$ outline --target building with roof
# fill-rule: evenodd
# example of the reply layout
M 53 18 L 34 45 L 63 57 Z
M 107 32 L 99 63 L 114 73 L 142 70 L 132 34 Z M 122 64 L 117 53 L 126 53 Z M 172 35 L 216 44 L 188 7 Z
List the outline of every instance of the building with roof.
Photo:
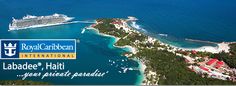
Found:
M 209 73 L 209 69 L 203 66 L 199 66 L 199 68 L 205 71 L 208 71 Z
M 222 61 L 217 61 L 216 66 L 215 64 L 215 68 L 217 68 L 217 69 L 223 66 L 224 64 L 224 62 Z
M 210 65 L 211 65 L 218 61 L 217 59 L 211 59 L 205 64 Z

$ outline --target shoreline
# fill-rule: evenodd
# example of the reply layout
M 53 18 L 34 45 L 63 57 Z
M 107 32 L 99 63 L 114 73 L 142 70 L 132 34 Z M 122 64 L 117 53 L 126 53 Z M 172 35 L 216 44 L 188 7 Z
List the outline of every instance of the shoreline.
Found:
M 138 62 L 138 66 L 139 70 L 141 73 L 138 79 L 137 80 L 136 85 L 146 85 L 142 82 L 145 80 L 146 80 L 145 74 L 145 70 L 147 67 L 142 60 L 136 58 L 132 59 L 137 62 Z
M 191 51 L 193 50 L 203 52 L 218 53 L 223 51 L 227 53 L 228 53 L 230 48 L 229 45 L 229 44 L 236 43 L 236 42 L 217 42 L 203 41 L 204 42 L 217 44 L 217 46 L 203 46 L 196 48 L 190 48 L 180 47 L 173 45 L 169 43 L 165 43 L 158 39 L 159 38 L 153 37 L 151 37 L 159 41 L 162 45 L 169 46 L 176 49 L 181 49 L 187 51 Z M 118 46 L 114 45 L 117 41 L 119 41 L 120 38 L 110 35 L 104 34 L 105 33 L 100 33 L 99 30 L 98 31 L 95 27 L 94 29 L 91 25 L 86 29 L 91 29 L 95 30 L 100 34 L 98 35 L 104 36 L 111 37 L 115 38 L 115 41 L 113 45 L 115 47 L 122 48 L 128 48 L 131 50 L 129 51 L 133 53 L 133 54 L 137 53 L 137 50 L 131 46 L 127 45 L 123 46 Z M 195 41 L 202 41 L 200 40 L 193 40 Z M 94 24 L 98 24 L 97 22 Z M 133 27 L 131 28 L 135 28 L 135 29 L 137 28 Z M 190 39 L 192 40 L 194 39 Z
M 233 43 L 236 43 L 236 42 L 232 41 L 234 42 L 216 42 L 206 41 L 200 40 L 190 39 L 186 39 L 184 40 L 191 41 L 197 43 L 209 43 L 218 45 L 216 46 L 203 46 L 195 48 L 182 47 L 176 46 L 170 43 L 165 43 L 156 37 L 151 37 L 159 41 L 162 45 L 169 46 L 175 49 L 181 49 L 187 51 L 191 51 L 193 50 L 203 52 L 218 53 L 222 52 L 223 51 L 227 53 L 228 53 L 230 48 L 229 45 Z M 137 30 L 138 31 L 136 27 L 130 26 L 133 28 Z M 133 26 L 137 26 L 139 25 L 135 25 Z
M 117 46 L 114 44 L 118 41 L 119 41 L 120 38 L 110 35 L 104 34 L 105 33 L 100 33 L 99 30 L 96 29 L 92 27 L 89 27 L 85 29 L 89 29 L 94 30 L 96 31 L 98 35 L 107 37 L 111 37 L 115 39 L 114 43 L 111 45 L 118 48 L 128 48 L 130 53 L 131 51 L 133 54 L 137 53 L 137 50 L 133 47 L 128 45 L 122 46 Z
M 161 44 L 167 46 L 169 46 L 175 49 L 176 50 L 192 51 L 194 50 L 195 51 L 206 52 L 215 53 L 219 53 L 223 51 L 227 53 L 228 53 L 230 48 L 229 45 L 235 42 L 231 42 L 229 43 L 227 42 L 217 43 L 217 46 L 213 47 L 215 46 L 204 46 L 196 48 L 189 48 L 179 47 L 166 43 L 162 43 L 164 42 L 160 41 Z
M 174 48 L 172 49 L 167 49 L 169 53 L 170 52 L 175 53 L 176 50 L 193 51 L 198 51 L 214 53 L 218 53 L 223 51 L 228 52 L 229 52 L 230 46 L 229 48 L 229 44 L 234 43 L 236 42 L 227 42 L 217 43 L 217 45 L 216 47 L 210 46 L 204 46 L 197 48 L 185 48 L 179 47 L 166 43 L 162 42 L 162 41 L 155 37 L 152 37 L 146 34 L 144 34 L 148 36 L 147 40 L 144 42 L 149 42 L 154 40 L 154 42 L 157 41 L 161 44 L 160 45 L 166 46 L 168 48 Z M 147 65 L 140 59 L 135 58 L 134 61 L 138 62 L 139 66 L 139 70 L 142 74 L 141 78 L 139 75 L 136 83 L 139 83 L 139 85 L 147 85 L 151 83 L 150 80 L 147 79 L 147 77 L 155 76 L 157 80 L 154 84 L 157 85 L 160 78 L 158 77 L 161 76 L 154 71 L 153 70 L 145 71 L 147 67 Z M 96 31 L 98 35 L 109 37 L 111 37 L 115 39 L 113 43 L 111 44 L 115 47 L 120 48 L 127 48 L 130 50 L 127 50 L 133 53 L 131 55 L 136 53 L 137 52 L 136 47 L 131 45 L 117 46 L 115 45 L 120 38 L 115 36 L 106 34 L 104 33 L 100 33 L 98 29 L 94 28 L 93 25 L 89 25 L 91 26 L 87 28 L 90 29 L 92 29 Z M 132 29 L 130 28 L 136 29 L 135 27 L 129 27 L 127 28 L 132 34 Z M 135 30 L 133 32 L 139 34 L 139 31 Z M 124 21 L 123 23 L 127 22 L 128 21 Z M 119 26 L 115 28 L 117 28 L 121 27 Z M 129 56 L 127 56 L 125 57 L 129 58 Z M 128 32 L 127 32 L 125 33 L 130 33 Z M 150 38 L 151 40 L 148 39 Z M 96 24 L 98 24 L 97 22 Z M 143 79 L 141 80 L 139 79 Z
M 98 29 L 97 31 L 97 29 L 90 26 L 85 29 L 92 30 L 96 31 L 96 35 L 97 34 L 101 36 L 110 37 L 115 39 L 115 40 L 112 44 L 113 47 L 120 48 L 128 48 L 129 50 L 127 51 L 134 53 L 132 54 L 137 53 L 137 50 L 133 47 L 128 45 L 122 46 L 116 46 L 115 44 L 120 38 L 110 35 L 104 34 L 105 33 L 100 33 Z M 144 85 L 143 81 L 146 79 L 145 76 L 145 74 L 144 73 L 147 66 L 146 67 L 145 63 L 138 59 L 135 58 L 131 59 L 137 62 L 139 66 L 138 65 L 139 70 L 141 73 L 141 75 L 139 75 L 137 80 L 136 85 Z M 130 58 L 128 56 L 125 57 Z

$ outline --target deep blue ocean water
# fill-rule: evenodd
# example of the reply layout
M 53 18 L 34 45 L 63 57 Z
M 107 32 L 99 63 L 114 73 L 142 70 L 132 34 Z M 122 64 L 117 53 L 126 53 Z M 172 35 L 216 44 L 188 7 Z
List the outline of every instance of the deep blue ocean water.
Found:
M 134 84 L 138 82 L 139 71 L 130 71 L 124 74 L 118 73 L 120 67 L 111 66 L 108 60 L 118 61 L 117 63 L 132 67 L 137 67 L 138 63 L 132 60 L 126 60 L 129 62 L 118 62 L 122 59 L 127 59 L 119 55 L 126 50 L 125 49 L 115 48 L 110 46 L 114 38 L 99 36 L 94 31 L 86 30 L 84 34 L 81 34 L 82 28 L 90 24 L 81 24 L 83 23 L 64 25 L 56 26 L 25 30 L 8 32 L 8 24 L 12 21 L 12 17 L 19 19 L 27 14 L 40 16 L 43 15 L 49 15 L 56 13 L 64 14 L 70 16 L 75 17 L 75 20 L 93 20 L 97 18 L 125 18 L 128 16 L 134 16 L 139 19 L 137 22 L 141 27 L 145 29 L 145 33 L 158 38 L 164 42 L 172 44 L 176 46 L 185 47 L 216 46 L 212 44 L 190 42 L 184 40 L 185 38 L 217 42 L 228 41 L 236 41 L 236 4 L 235 6 L 236 0 L 147 0 L 75 0 L 4 0 L 0 0 L 0 39 L 12 38 L 16 39 L 20 38 L 27 39 L 37 38 L 44 39 L 63 39 L 61 38 L 79 39 L 78 47 L 77 51 L 78 55 L 77 60 L 58 60 L 61 61 L 66 61 L 66 66 L 71 68 L 69 70 L 78 71 L 89 71 L 94 69 L 109 70 L 109 76 L 102 78 L 82 78 L 70 80 L 64 79 L 47 79 L 42 81 L 49 81 L 56 84 Z M 0 77 L 1 80 L 6 79 L 17 79 L 14 74 L 19 73 L 15 71 L 11 72 L 1 70 L 0 76 L 8 75 L 8 77 Z M 160 34 L 168 34 L 168 37 L 161 37 L 157 35 Z M 28 60 L 18 60 L 15 62 L 24 62 Z M 38 60 L 44 62 L 46 60 Z M 35 60 L 29 60 L 33 62 Z

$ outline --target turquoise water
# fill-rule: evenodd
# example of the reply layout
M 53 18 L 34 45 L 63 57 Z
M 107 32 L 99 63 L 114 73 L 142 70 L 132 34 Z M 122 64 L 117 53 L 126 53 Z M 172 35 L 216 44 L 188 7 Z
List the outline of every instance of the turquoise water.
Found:
M 76 60 L 56 60 L 61 62 L 65 61 L 67 66 L 72 71 L 90 71 L 98 68 L 105 71 L 108 70 L 109 74 L 103 78 L 80 78 L 71 80 L 62 78 L 56 79 L 46 79 L 42 81 L 49 81 L 56 84 L 136 84 L 140 78 L 140 71 L 129 71 L 126 73 L 119 73 L 119 72 L 123 66 L 130 67 L 138 67 L 138 63 L 132 60 L 129 60 L 126 57 L 120 56 L 121 53 L 128 50 L 113 47 L 114 38 L 101 36 L 92 30 L 86 30 L 84 34 L 81 34 L 82 28 L 89 25 L 80 23 L 74 24 L 47 27 L 8 32 L 8 24 L 12 21 L 12 17 L 21 18 L 27 14 L 36 15 L 50 15 L 54 13 L 58 13 L 65 14 L 69 16 L 75 17 L 75 20 L 93 20 L 97 18 L 125 18 L 128 16 L 135 16 L 140 20 L 136 22 L 142 27 L 144 33 L 158 38 L 164 42 L 172 44 L 176 46 L 189 48 L 187 47 L 215 46 L 214 44 L 200 43 L 186 41 L 185 38 L 217 42 L 228 41 L 236 41 L 236 16 L 235 18 L 236 12 L 236 0 L 147 0 L 75 0 L 10 0 L 0 0 L 0 38 L 19 39 L 79 39 L 80 43 L 77 44 L 78 49 L 77 50 L 78 56 Z M 0 76 L 0 80 L 7 79 L 7 80 L 16 79 L 15 74 L 24 71 L 1 71 Z M 114 60 L 120 67 L 112 66 L 109 60 Z M 32 62 L 47 62 L 44 60 L 30 60 Z M 168 34 L 168 37 L 162 37 L 157 34 Z M 25 62 L 29 60 L 17 60 L 14 62 Z M 122 59 L 128 60 L 125 62 L 121 62 Z M 12 62 L 9 60 L 5 60 L 3 61 Z M 31 80 L 38 80 L 33 78 Z M 53 59 L 48 61 L 54 61 Z
M 65 71 L 69 70 L 73 72 L 92 72 L 96 70 L 97 69 L 102 72 L 103 71 L 104 72 L 108 71 L 109 73 L 104 76 L 106 77 L 98 78 L 77 78 L 70 80 L 72 79 L 66 78 L 47 78 L 42 80 L 37 78 L 27 78 L 27 80 L 34 80 L 45 81 L 50 82 L 54 84 L 118 84 L 122 85 L 132 84 L 136 84 L 139 80 L 136 76 L 140 76 L 140 72 L 138 70 L 128 71 L 125 73 L 119 73 L 119 71 L 123 71 L 124 70 L 120 67 L 133 68 L 138 67 L 138 63 L 132 60 L 127 59 L 126 57 L 120 55 L 124 52 L 128 50 L 126 49 L 117 48 L 110 46 L 113 45 L 115 39 L 111 37 L 107 37 L 99 35 L 96 31 L 92 30 L 86 30 L 84 34 L 81 34 L 82 29 L 79 29 L 85 26 L 82 24 L 75 24 L 73 25 L 62 25 L 63 28 L 59 28 L 53 29 L 56 27 L 40 28 L 37 30 L 32 29 L 13 32 L 11 33 L 19 36 L 21 36 L 16 34 L 22 33 L 21 34 L 27 35 L 27 38 L 40 38 L 36 33 L 40 30 L 40 33 L 46 33 L 55 34 L 58 32 L 62 31 L 64 35 L 65 34 L 69 35 L 68 36 L 62 37 L 58 34 L 58 35 L 51 36 L 53 35 L 48 35 L 42 38 L 71 38 L 71 37 L 70 33 L 74 32 L 74 33 L 78 34 L 76 38 L 80 40 L 80 41 L 77 45 L 77 59 L 75 60 L 14 60 L 14 62 L 19 63 L 23 63 L 27 61 L 27 62 L 32 63 L 43 62 L 41 63 L 50 62 L 65 62 Z M 0 78 L 2 80 L 20 79 L 21 78 L 16 78 L 16 74 L 20 74 L 26 71 L 5 71 L 1 70 L 0 76 L 4 76 Z M 25 34 L 23 34 L 27 32 L 34 33 L 33 35 Z M 8 62 L 12 62 L 12 60 L 3 60 L 1 61 Z M 70 31 L 74 30 L 79 32 Z M 0 64 L 1 67 L 3 65 L 1 64 Z M 54 30 L 54 31 L 50 31 L 50 30 Z M 24 38 L 23 35 L 22 38 Z M 69 31 L 67 30 L 70 29 Z M 45 35 L 47 34 L 42 34 Z M 114 61 L 115 63 L 112 62 Z
M 183 41 L 185 38 L 201 40 L 212 41 L 216 42 L 229 41 L 236 41 L 235 33 L 236 21 L 235 12 L 236 4 L 234 6 L 235 0 L 229 0 L 225 1 L 219 0 L 177 0 L 179 1 L 171 0 L 151 0 L 147 1 L 139 0 L 128 0 L 130 1 L 122 0 L 117 1 L 113 0 L 101 0 L 97 1 L 93 0 L 73 0 L 67 1 L 63 0 L 57 1 L 36 0 L 32 1 L 28 0 L 15 1 L 17 0 L 10 1 L 4 0 L 0 0 L 0 6 L 1 4 L 0 12 L 1 10 L 0 17 L 1 33 L 1 38 L 6 37 L 12 37 L 7 31 L 8 25 L 12 17 L 19 18 L 27 14 L 38 15 L 47 15 L 55 13 L 61 13 L 70 16 L 76 17 L 77 20 L 93 20 L 97 18 L 110 18 L 114 17 L 125 18 L 130 15 L 139 18 L 138 24 L 142 25 L 149 33 L 156 35 L 160 33 L 169 35 L 168 41 L 170 42 L 174 40 L 174 44 L 184 47 L 199 47 L 205 44 L 200 45 L 195 43 L 190 43 L 187 41 Z

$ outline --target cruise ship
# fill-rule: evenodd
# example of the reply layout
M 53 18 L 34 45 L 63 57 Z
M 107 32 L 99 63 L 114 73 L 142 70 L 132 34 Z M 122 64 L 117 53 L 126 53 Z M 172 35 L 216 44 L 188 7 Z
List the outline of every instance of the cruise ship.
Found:
M 61 14 L 60 14 L 54 13 L 56 14 L 45 16 L 35 16 L 29 15 L 25 16 L 21 19 L 14 19 L 14 17 L 11 24 L 9 24 L 9 30 L 7 31 L 18 30 L 30 28 L 42 27 L 49 26 L 64 24 L 66 24 L 73 19 L 73 17 L 69 17 L 65 15 Z

